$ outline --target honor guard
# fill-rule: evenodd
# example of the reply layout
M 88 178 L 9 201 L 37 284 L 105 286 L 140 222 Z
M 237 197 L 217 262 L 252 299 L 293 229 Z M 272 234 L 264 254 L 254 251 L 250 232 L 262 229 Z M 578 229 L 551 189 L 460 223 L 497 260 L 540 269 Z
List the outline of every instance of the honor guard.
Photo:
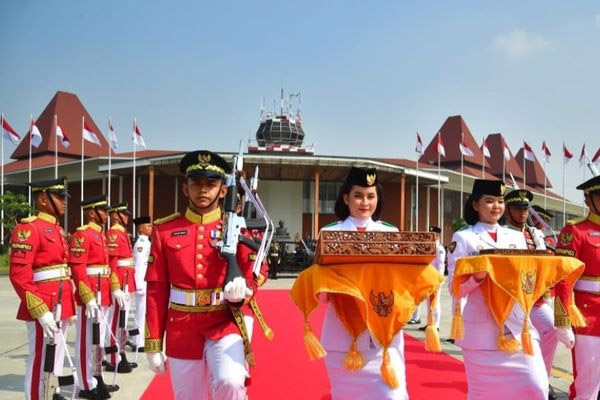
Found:
M 570 399 L 583 400 L 596 399 L 600 389 L 600 176 L 595 176 L 577 187 L 578 190 L 583 190 L 586 204 L 590 211 L 588 216 L 568 223 L 561 231 L 557 245 L 556 254 L 575 257 L 585 263 L 585 269 L 583 274 L 574 286 L 574 303 L 582 314 L 587 326 L 574 329 L 575 334 L 572 352 L 574 380 L 570 387 Z M 570 299 L 566 296 L 567 291 L 557 286 L 556 290 L 555 309 L 556 325 L 568 329 L 573 323 L 574 313 L 565 312 L 570 308 Z
M 114 298 L 120 306 L 124 306 L 125 294 L 121 291 L 119 279 L 116 272 L 112 272 L 109 265 L 107 245 L 102 226 L 107 222 L 107 211 L 108 207 L 105 194 L 84 199 L 81 204 L 87 223 L 79 228 L 72 234 L 69 246 L 69 262 L 77 290 L 77 315 L 76 334 L 77 370 L 80 388 L 79 397 L 90 399 L 103 399 L 110 398 L 109 392 L 118 390 L 118 386 L 104 384 L 102 372 L 102 363 L 104 343 L 104 339 L 109 327 L 108 322 L 108 310 Z
M 144 216 L 133 219 L 133 222 L 136 226 L 138 235 L 133 247 L 133 254 L 135 273 L 135 283 L 136 287 L 135 298 L 135 321 L 136 327 L 139 332 L 144 332 L 146 307 L 146 284 L 145 279 L 150 253 L 151 244 L 150 239 L 153 227 L 149 216 Z M 132 337 L 132 348 L 140 352 L 144 352 L 144 338 L 142 333 Z
M 222 157 L 209 151 L 195 151 L 185 155 L 178 166 L 185 177 L 182 188 L 189 205 L 184 215 L 175 214 L 156 221 L 152 236 L 151 253 L 146 274 L 147 297 L 145 349 L 150 368 L 157 373 L 165 372 L 165 358 L 163 354 L 163 337 L 166 337 L 166 353 L 169 357 L 169 368 L 176 399 L 247 399 L 245 381 L 249 374 L 247 361 L 252 362 L 249 347 L 252 317 L 244 318 L 238 306 L 251 297 L 256 284 L 252 271 L 252 253 L 246 246 L 238 245 L 235 257 L 244 278 L 237 278 L 223 288 L 228 265 L 216 245 L 221 237 L 224 223 L 218 201 L 226 196 L 225 178 L 231 167 Z
M 110 269 L 118 275 L 121 288 L 126 295 L 125 308 L 121 307 L 118 302 L 114 303 L 110 313 L 111 329 L 110 342 L 111 346 L 115 346 L 118 339 L 120 353 L 111 352 L 109 364 L 105 366 L 106 371 L 114 371 L 116 364 L 118 373 L 130 373 L 138 364 L 128 362 L 126 357 L 125 348 L 127 329 L 126 331 L 127 318 L 130 305 L 130 294 L 136 290 L 135 274 L 131 242 L 126 230 L 131 213 L 128 209 L 127 203 L 121 203 L 111 206 L 107 209 L 112 226 L 107 230 L 106 234 Z
M 64 178 L 54 180 L 29 183 L 37 211 L 36 215 L 22 219 L 12 232 L 10 250 L 10 266 L 9 273 L 10 281 L 21 300 L 16 319 L 26 321 L 29 353 L 25 375 L 25 398 L 34 400 L 51 397 L 56 400 L 65 398 L 57 393 L 49 393 L 49 380 L 44 378 L 44 364 L 48 363 L 55 376 L 62 376 L 66 344 L 65 339 L 70 318 L 76 313 L 73 298 L 73 288 L 67 263 L 67 245 L 64 232 L 57 220 L 64 215 L 67 193 L 66 182 Z M 46 351 L 45 338 L 53 343 L 55 349 L 53 361 L 44 358 L 52 355 Z

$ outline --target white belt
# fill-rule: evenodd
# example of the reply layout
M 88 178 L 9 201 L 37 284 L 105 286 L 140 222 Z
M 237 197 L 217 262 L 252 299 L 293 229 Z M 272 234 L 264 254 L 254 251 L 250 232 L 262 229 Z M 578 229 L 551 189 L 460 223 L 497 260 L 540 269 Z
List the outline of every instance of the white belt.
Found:
M 40 271 L 34 271 L 33 278 L 34 282 L 39 282 L 54 279 L 59 279 L 66 278 L 70 277 L 70 271 L 65 264 L 60 266 L 58 266 L 48 269 L 44 269 Z
M 218 305 L 226 303 L 221 289 L 211 289 L 189 290 L 183 290 L 172 286 L 170 290 L 170 302 L 180 305 L 191 306 L 201 306 Z
M 110 270 L 108 266 L 90 266 L 86 268 L 86 272 L 88 276 L 97 276 L 98 274 L 105 275 L 110 275 Z
M 127 258 L 123 259 L 118 259 L 117 264 L 118 267 L 133 267 L 134 265 L 133 259 L 131 258 Z
M 600 278 L 594 279 L 586 279 L 584 276 L 575 283 L 574 290 L 582 292 L 587 292 L 596 294 L 600 295 Z

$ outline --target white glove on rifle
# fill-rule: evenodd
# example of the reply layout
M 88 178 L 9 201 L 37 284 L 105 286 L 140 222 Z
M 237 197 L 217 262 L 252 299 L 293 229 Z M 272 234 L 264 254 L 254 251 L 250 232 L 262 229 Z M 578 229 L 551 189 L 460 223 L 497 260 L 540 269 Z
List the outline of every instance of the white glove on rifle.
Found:
M 225 285 L 224 292 L 224 297 L 228 302 L 233 303 L 237 303 L 243 301 L 247 298 L 251 297 L 253 292 L 246 285 L 246 280 L 241 277 L 236 277 L 230 282 Z
M 118 304 L 121 309 L 125 308 L 126 303 L 127 299 L 127 295 L 120 289 L 118 289 L 112 292 L 113 299 L 118 303 Z
M 153 372 L 159 374 L 163 374 L 166 370 L 165 366 L 166 358 L 162 352 L 147 352 L 146 354 L 149 367 Z
M 55 321 L 54 322 L 54 317 L 52 313 L 48 311 L 43 314 L 38 318 L 38 322 L 39 322 L 42 328 L 44 335 L 44 337 L 49 338 L 53 338 L 55 333 L 57 333 L 59 329 Z
M 95 299 L 91 300 L 85 304 L 85 308 L 86 317 L 89 319 L 94 319 L 98 317 L 100 310 L 98 305 Z
M 575 342 L 575 338 L 573 332 L 571 328 L 564 327 L 561 327 L 557 328 L 557 339 L 567 347 L 565 348 L 572 349 L 574 346 Z

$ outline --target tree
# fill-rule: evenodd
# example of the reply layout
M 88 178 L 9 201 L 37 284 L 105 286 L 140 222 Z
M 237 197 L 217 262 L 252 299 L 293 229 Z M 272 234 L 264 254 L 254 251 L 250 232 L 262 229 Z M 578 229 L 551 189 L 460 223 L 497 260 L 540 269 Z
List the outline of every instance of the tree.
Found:
M 33 209 L 28 202 L 26 197 L 21 194 L 15 194 L 11 192 L 7 192 L 3 195 L 0 195 L 0 209 L 4 209 L 4 217 L 1 222 L 4 224 L 5 232 L 9 234 L 4 236 L 6 238 L 10 237 L 10 233 L 18 223 L 20 219 L 29 215 L 33 212 Z

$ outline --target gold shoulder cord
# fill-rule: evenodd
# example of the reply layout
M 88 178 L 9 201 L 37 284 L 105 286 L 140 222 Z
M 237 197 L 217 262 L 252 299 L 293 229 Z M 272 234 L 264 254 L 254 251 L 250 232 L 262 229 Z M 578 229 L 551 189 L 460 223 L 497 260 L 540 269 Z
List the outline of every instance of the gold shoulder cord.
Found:
M 245 356 L 246 360 L 250 366 L 255 366 L 255 359 L 250 345 L 250 341 L 248 333 L 246 327 L 244 319 L 244 315 L 240 307 L 230 305 L 229 307 L 235 320 L 236 324 L 238 327 L 243 340 Z

